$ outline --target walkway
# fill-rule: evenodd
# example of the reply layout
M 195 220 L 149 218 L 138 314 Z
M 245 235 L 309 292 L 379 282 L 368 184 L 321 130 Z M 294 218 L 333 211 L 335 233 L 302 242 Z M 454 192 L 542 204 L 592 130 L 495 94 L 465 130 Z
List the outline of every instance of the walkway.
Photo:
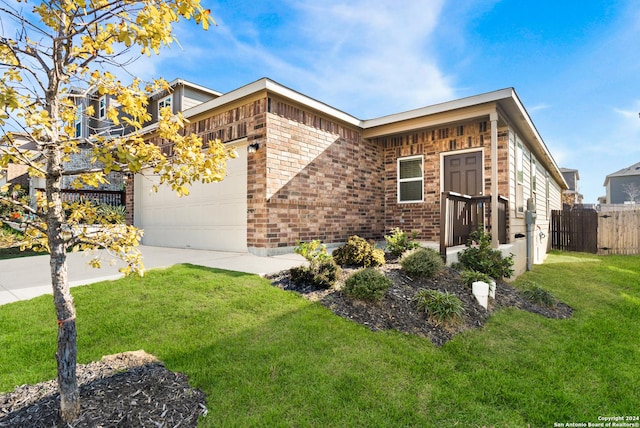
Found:
M 176 264 L 185 263 L 262 275 L 278 272 L 302 264 L 305 260 L 296 253 L 270 257 L 260 257 L 247 253 L 239 253 L 143 246 L 139 246 L 146 269 L 163 268 Z M 0 305 L 21 300 L 27 300 L 45 294 L 52 294 L 51 288 L 49 255 L 43 255 L 3 260 L 0 260 Z M 87 265 L 92 255 L 83 253 L 69 253 L 68 260 L 69 283 L 72 287 L 107 280 L 119 279 L 123 276 L 117 270 L 124 265 L 120 260 L 111 265 L 107 262 L 110 258 L 103 252 L 105 259 L 102 269 L 93 269 Z

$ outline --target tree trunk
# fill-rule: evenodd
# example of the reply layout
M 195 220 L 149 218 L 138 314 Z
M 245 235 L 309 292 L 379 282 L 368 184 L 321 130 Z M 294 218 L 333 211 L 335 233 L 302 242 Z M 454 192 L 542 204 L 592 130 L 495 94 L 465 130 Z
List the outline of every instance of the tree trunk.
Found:
M 51 268 L 54 299 L 58 321 L 57 351 L 56 355 L 58 370 L 58 383 L 60 394 L 60 416 L 63 421 L 70 422 L 78 418 L 80 414 L 80 399 L 76 373 L 77 344 L 76 334 L 75 310 L 70 292 L 67 274 L 66 257 L 64 245 L 51 245 Z M 61 247 L 58 251 L 53 249 Z
M 70 422 L 78 418 L 80 414 L 80 399 L 76 373 L 77 344 L 76 335 L 75 309 L 69 286 L 66 259 L 66 244 L 63 232 L 64 214 L 61 201 L 59 165 L 62 165 L 60 151 L 54 149 L 49 151 L 48 170 L 52 172 L 47 178 L 46 185 L 46 191 L 48 206 L 46 221 L 50 254 L 50 263 L 52 286 L 57 318 L 58 330 L 57 350 L 56 355 L 58 370 L 58 385 L 60 393 L 60 417 L 65 422 Z

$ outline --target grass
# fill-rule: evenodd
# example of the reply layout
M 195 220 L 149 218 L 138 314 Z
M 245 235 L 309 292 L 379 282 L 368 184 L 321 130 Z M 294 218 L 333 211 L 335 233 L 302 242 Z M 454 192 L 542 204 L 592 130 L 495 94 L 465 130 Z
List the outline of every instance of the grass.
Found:
M 72 289 L 78 312 L 79 362 L 86 363 L 107 354 L 142 349 L 159 357 L 169 369 L 186 373 L 192 385 L 206 391 L 209 413 L 200 426 L 467 426 L 544 427 L 567 422 L 598 422 L 598 416 L 630 416 L 639 414 L 640 404 L 640 288 L 640 257 L 625 256 L 600 257 L 575 253 L 552 253 L 547 264 L 536 267 L 516 282 L 535 281 L 576 310 L 570 320 L 553 320 L 515 309 L 500 310 L 482 329 L 467 331 L 438 349 L 425 339 L 391 331 L 375 333 L 291 292 L 283 292 L 257 276 L 184 265 L 161 271 L 152 271 L 142 280 L 126 279 Z M 0 307 L 0 391 L 10 391 L 17 385 L 55 378 L 56 323 L 50 295 Z

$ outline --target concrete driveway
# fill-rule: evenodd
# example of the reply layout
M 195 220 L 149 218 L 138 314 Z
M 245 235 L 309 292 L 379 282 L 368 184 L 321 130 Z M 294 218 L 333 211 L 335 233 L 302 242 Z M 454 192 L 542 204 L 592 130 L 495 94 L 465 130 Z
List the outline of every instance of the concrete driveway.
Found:
M 303 264 L 305 260 L 296 253 L 270 257 L 260 257 L 247 253 L 239 253 L 186 249 L 140 246 L 144 264 L 147 269 L 170 267 L 175 264 L 185 263 L 262 275 L 273 273 Z M 33 298 L 45 294 L 52 294 L 50 276 L 49 255 L 42 255 L 4 260 L 0 260 L 0 305 Z M 72 287 L 107 280 L 117 279 L 123 277 L 117 270 L 124 265 L 120 260 L 111 265 L 104 261 L 102 269 L 93 269 L 86 264 L 92 258 L 91 254 L 77 253 L 69 253 L 68 260 L 69 283 Z M 105 251 L 101 252 L 105 260 L 111 260 Z

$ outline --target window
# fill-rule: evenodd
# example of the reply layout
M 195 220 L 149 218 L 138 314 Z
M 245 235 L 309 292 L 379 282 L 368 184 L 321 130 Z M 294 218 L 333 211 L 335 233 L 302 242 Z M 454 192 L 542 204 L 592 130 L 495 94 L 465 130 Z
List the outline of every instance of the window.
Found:
M 99 98 L 98 105 L 98 117 L 99 119 L 103 119 L 105 117 L 106 113 L 106 96 L 102 96 Z
M 516 144 L 515 162 L 516 174 L 516 216 L 519 217 L 523 216 L 525 210 L 524 183 L 524 159 L 523 147 L 519 140 Z
M 414 157 L 400 158 L 398 160 L 398 203 L 413 202 L 423 202 L 423 196 L 424 181 L 423 174 L 423 156 L 412 156 Z
M 535 193 L 537 189 L 537 170 L 536 161 L 532 156 L 531 158 L 531 180 L 532 192 Z
M 75 121 L 75 137 L 78 138 L 82 137 L 83 131 L 82 129 L 83 115 L 84 106 L 80 103 L 77 107 L 77 113 Z
M 548 172 L 545 171 L 545 204 L 546 202 L 545 210 L 547 217 L 548 218 L 549 218 L 550 210 L 550 178 Z
M 171 108 L 172 106 L 172 96 L 168 96 L 163 98 L 158 101 L 158 110 L 159 112 L 162 108 L 167 107 Z
M 517 143 L 516 150 L 516 165 L 517 183 L 519 184 L 523 184 L 524 179 L 523 158 L 523 148 L 521 143 Z

